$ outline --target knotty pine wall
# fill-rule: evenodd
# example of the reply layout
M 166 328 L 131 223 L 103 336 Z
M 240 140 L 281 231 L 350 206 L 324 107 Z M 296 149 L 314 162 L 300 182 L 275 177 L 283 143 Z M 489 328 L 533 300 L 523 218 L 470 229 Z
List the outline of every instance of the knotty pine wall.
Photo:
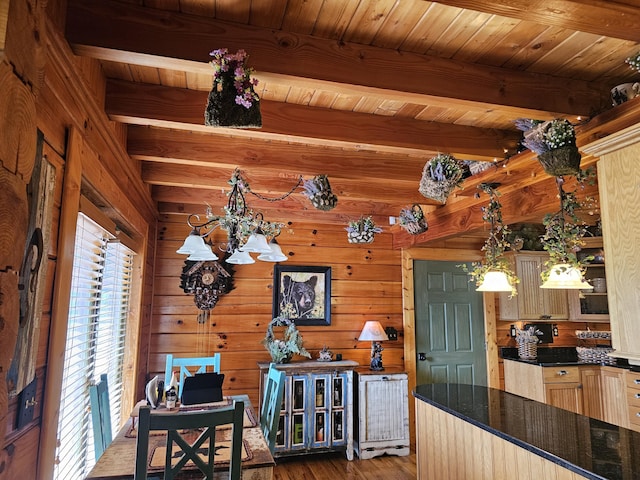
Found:
M 270 356 L 261 343 L 272 318 L 273 263 L 257 261 L 254 265 L 235 265 L 234 290 L 221 297 L 204 326 L 197 323 L 198 311 L 191 296 L 184 294 L 178 283 L 185 257 L 175 253 L 190 231 L 184 215 L 165 215 L 160 218 L 155 268 L 153 309 L 148 369 L 149 376 L 164 374 L 166 353 L 172 353 L 179 356 L 197 356 L 221 353 L 221 370 L 225 375 L 224 394 L 248 393 L 254 405 L 258 405 L 259 379 L 258 362 L 270 361 Z M 391 234 L 388 227 L 370 244 L 349 244 L 343 226 L 291 222 L 277 239 L 289 260 L 282 265 L 331 266 L 331 326 L 299 326 L 306 348 L 315 360 L 324 344 L 335 354 L 341 353 L 344 359 L 354 360 L 363 365 L 369 364 L 371 342 L 361 342 L 357 339 L 366 320 L 378 320 L 384 326 L 398 329 L 398 341 L 384 342 L 383 360 L 385 367 L 404 367 L 403 344 L 401 252 L 391 248 Z M 295 356 L 292 361 L 303 361 L 305 357 Z

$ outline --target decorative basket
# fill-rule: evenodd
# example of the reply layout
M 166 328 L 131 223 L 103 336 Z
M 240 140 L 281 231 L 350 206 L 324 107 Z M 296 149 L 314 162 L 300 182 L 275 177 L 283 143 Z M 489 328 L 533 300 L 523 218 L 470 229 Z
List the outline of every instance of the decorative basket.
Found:
M 581 156 L 576 145 L 567 145 L 538 155 L 538 160 L 542 165 L 546 173 L 552 176 L 575 175 L 579 173 L 580 167 Z
M 521 359 L 532 360 L 537 358 L 537 342 L 522 342 L 518 344 L 518 354 Z
M 400 226 L 406 230 L 409 234 L 416 235 L 424 232 L 428 230 L 428 225 L 422 209 L 419 204 L 414 204 L 410 209 L 408 208 L 402 210 L 400 216 Z
M 484 171 L 485 171 L 493 166 L 493 162 L 483 161 L 471 161 L 468 163 L 469 169 L 472 175 L 476 175 Z
M 441 203 L 446 203 L 447 198 L 459 182 L 459 178 L 442 181 L 436 181 L 430 178 L 428 171 L 423 174 L 418 191 L 427 198 L 435 200 Z
M 242 105 L 236 103 L 237 92 L 234 83 L 234 74 L 233 69 L 222 73 L 218 79 L 214 79 L 212 89 L 209 94 L 205 112 L 205 125 L 219 127 L 246 128 L 262 128 L 262 120 L 259 100 L 254 100 L 250 108 L 247 108 Z M 253 92 L 253 85 L 251 89 Z
M 579 360 L 586 363 L 609 364 L 616 364 L 616 359 L 607 355 L 615 350 L 613 348 L 605 347 L 576 347 L 577 354 Z
M 348 243 L 372 243 L 374 239 L 374 232 L 369 230 L 364 231 L 348 232 Z
M 333 209 L 337 204 L 338 198 L 332 191 L 329 181 L 326 175 L 318 175 L 304 182 L 305 193 L 304 191 L 303 194 L 308 197 L 314 207 L 320 210 L 327 211 Z

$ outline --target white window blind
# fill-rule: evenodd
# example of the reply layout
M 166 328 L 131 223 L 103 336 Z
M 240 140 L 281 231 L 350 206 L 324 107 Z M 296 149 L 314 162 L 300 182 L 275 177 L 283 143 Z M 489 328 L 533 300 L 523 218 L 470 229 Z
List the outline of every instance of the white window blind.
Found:
M 134 252 L 115 240 L 111 234 L 81 212 L 78 217 L 64 365 L 63 379 L 57 437 L 58 442 L 54 475 L 55 480 L 77 480 L 85 477 L 94 464 L 93 438 L 88 385 L 99 380 L 101 374 L 107 373 L 111 408 L 112 431 L 117 433 L 121 418 L 122 372 L 125 338 L 129 306 Z

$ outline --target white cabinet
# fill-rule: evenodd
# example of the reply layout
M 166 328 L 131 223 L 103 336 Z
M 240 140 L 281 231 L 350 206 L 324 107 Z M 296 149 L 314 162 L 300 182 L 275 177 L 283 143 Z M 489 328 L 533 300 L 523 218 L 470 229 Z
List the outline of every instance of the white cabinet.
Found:
M 356 371 L 357 394 L 354 400 L 354 408 L 356 412 L 354 439 L 355 451 L 362 460 L 385 454 L 404 456 L 409 454 L 410 449 L 408 403 L 408 378 L 405 372 L 382 372 L 366 370 L 364 368 Z
M 348 460 L 353 460 L 353 369 L 360 364 L 353 361 L 319 362 L 315 360 L 276 365 L 278 369 L 286 373 L 285 393 L 280 418 L 274 454 L 275 457 L 307 453 L 319 453 L 327 451 L 345 451 Z M 258 363 L 261 373 L 260 394 L 261 402 L 269 365 L 268 363 Z
M 567 294 L 567 290 L 545 289 L 539 288 L 542 282 L 540 275 L 545 261 L 549 258 L 547 252 L 527 252 L 510 255 L 515 267 L 515 272 L 521 281 L 517 287 L 518 295 L 509 299 L 509 293 L 499 293 L 500 320 L 567 320 L 569 316 Z

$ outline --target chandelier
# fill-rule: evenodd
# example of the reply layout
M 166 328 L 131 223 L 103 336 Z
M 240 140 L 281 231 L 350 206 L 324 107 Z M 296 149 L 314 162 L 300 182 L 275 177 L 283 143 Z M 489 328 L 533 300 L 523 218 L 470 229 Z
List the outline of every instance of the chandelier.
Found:
M 232 264 L 251 264 L 255 262 L 250 253 L 258 253 L 257 260 L 272 262 L 280 262 L 288 260 L 275 238 L 280 235 L 284 223 L 265 221 L 262 212 L 255 212 L 247 206 L 245 194 L 250 193 L 264 200 L 271 201 L 283 200 L 292 194 L 303 182 L 302 175 L 298 179 L 296 185 L 288 192 L 277 198 L 267 198 L 250 190 L 249 184 L 241 177 L 240 170 L 236 168 L 229 182 L 231 189 L 228 194 L 228 203 L 223 209 L 224 215 L 215 215 L 208 205 L 203 221 L 198 214 L 190 214 L 187 221 L 192 230 L 176 253 L 188 255 L 187 260 L 197 262 L 218 260 L 218 256 L 214 251 L 210 235 L 218 228 L 226 231 L 226 241 L 219 246 L 220 251 L 225 253 L 225 262 Z

